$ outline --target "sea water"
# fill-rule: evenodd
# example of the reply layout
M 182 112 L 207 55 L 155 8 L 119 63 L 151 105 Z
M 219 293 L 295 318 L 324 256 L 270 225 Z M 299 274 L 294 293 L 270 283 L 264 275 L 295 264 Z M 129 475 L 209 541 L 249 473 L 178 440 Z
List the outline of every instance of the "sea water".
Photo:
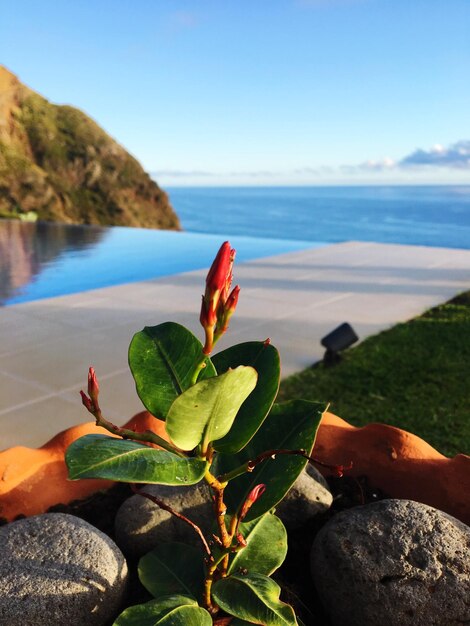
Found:
M 338 242 L 348 240 L 458 248 L 470 248 L 470 185 L 453 186 L 282 187 L 216 187 L 169 188 L 170 200 L 181 220 L 184 229 L 193 232 L 206 232 L 230 235 L 242 234 L 248 236 Z
M 110 228 L 39 223 L 35 224 L 0 220 L 0 305 L 13 304 L 179 273 L 208 266 L 221 243 L 228 238 L 237 250 L 237 260 L 244 261 L 349 240 L 460 248 L 470 248 L 470 186 L 387 187 L 283 187 L 169 188 L 170 200 L 180 218 L 185 233 L 127 228 Z

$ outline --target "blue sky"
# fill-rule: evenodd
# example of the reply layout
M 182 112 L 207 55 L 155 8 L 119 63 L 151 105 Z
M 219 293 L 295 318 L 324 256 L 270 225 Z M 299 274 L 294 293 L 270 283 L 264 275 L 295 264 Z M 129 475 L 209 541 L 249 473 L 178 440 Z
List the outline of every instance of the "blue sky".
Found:
M 162 185 L 454 183 L 470 183 L 470 1 L 464 0 L 135 0 L 18 0 L 0 3 L 0 61 L 31 87 L 55 103 L 72 104 L 84 110 L 143 163 Z

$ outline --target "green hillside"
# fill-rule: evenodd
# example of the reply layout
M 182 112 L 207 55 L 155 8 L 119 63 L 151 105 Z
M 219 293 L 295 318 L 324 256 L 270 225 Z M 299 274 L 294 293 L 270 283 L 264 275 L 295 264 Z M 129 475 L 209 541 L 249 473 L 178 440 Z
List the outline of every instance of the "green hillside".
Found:
M 0 66 L 0 217 L 23 217 L 31 211 L 40 219 L 70 223 L 122 225 L 170 229 L 179 229 L 179 221 L 170 205 L 166 193 L 145 173 L 140 164 L 83 112 L 70 106 L 54 105 L 25 86 L 4 67 Z

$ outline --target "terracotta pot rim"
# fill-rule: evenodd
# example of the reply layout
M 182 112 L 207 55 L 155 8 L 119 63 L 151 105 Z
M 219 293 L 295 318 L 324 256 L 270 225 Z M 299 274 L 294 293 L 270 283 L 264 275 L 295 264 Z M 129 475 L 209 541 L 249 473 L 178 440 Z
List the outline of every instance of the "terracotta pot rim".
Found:
M 470 525 L 470 503 L 467 495 L 470 491 L 470 455 L 460 454 L 448 459 L 422 439 L 400 428 L 376 422 L 360 427 L 353 426 L 334 414 L 328 412 L 323 415 L 313 452 L 315 458 L 328 465 L 347 465 L 352 461 L 351 476 L 367 475 L 372 485 L 392 497 L 415 500 L 431 505 L 456 517 L 465 523 Z M 16 446 L 0 452 L 0 517 L 10 521 L 19 515 L 31 515 L 44 512 L 54 504 L 60 503 L 67 504 L 73 500 L 82 499 L 97 491 L 108 488 L 113 484 L 109 481 L 99 480 L 68 481 L 64 458 L 65 451 L 72 441 L 85 434 L 106 432 L 90 421 L 62 431 L 39 448 Z M 152 429 L 161 436 L 167 437 L 164 423 L 143 410 L 124 425 L 139 430 Z M 319 467 L 326 476 L 333 471 Z

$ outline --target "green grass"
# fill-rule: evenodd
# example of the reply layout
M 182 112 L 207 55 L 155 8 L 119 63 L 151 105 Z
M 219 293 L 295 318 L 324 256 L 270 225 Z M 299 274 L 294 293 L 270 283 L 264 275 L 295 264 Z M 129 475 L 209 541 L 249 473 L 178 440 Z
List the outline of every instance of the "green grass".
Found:
M 322 363 L 282 381 L 279 399 L 303 398 L 331 403 L 330 410 L 354 425 L 361 426 L 371 422 L 382 422 L 405 429 L 421 437 L 445 455 L 452 456 L 458 453 L 470 454 L 470 290 L 445 304 L 429 310 L 421 316 L 369 338 L 357 346 L 345 352 L 342 362 L 333 367 L 325 368 Z

